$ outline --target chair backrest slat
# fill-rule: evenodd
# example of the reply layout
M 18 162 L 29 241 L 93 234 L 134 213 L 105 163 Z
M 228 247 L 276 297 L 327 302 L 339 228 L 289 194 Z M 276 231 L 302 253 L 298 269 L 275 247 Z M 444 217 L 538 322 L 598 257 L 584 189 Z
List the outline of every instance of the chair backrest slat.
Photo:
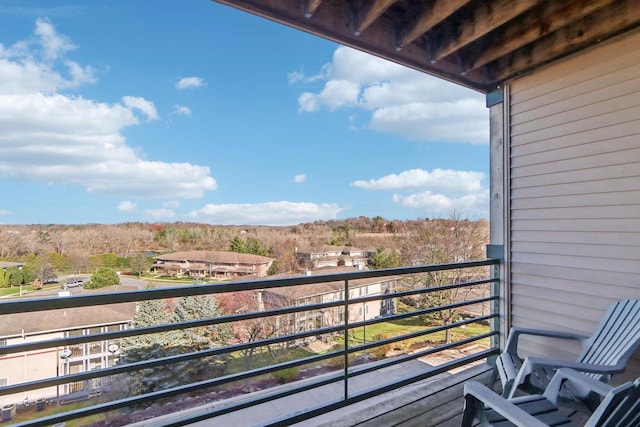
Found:
M 615 365 L 626 361 L 640 345 L 640 300 L 622 300 L 611 306 L 594 334 L 585 344 L 584 350 L 578 361 L 584 363 L 589 363 L 605 365 Z
M 637 423 L 640 410 L 640 378 L 633 383 L 628 382 L 611 390 L 606 396 L 585 425 L 585 427 L 624 427 L 637 426 Z
M 612 415 L 610 418 L 612 426 L 621 427 L 627 427 L 638 426 L 638 419 L 640 412 L 640 380 L 636 380 L 634 383 L 634 387 L 628 394 L 624 400 Z

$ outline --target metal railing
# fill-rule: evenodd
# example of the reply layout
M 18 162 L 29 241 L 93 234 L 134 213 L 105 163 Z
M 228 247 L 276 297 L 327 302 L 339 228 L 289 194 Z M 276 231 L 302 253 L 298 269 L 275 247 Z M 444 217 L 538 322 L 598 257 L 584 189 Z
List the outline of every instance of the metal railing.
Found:
M 318 375 L 261 392 L 246 393 L 243 399 L 234 399 L 203 411 L 194 410 L 168 420 L 164 418 L 156 425 L 185 425 L 338 382 L 344 382 L 343 392 L 340 398 L 275 419 L 269 425 L 289 425 L 324 413 L 495 355 L 498 330 L 497 259 L 377 270 L 356 270 L 347 273 L 150 289 L 68 297 L 17 299 L 0 303 L 0 320 L 17 313 L 27 313 L 206 295 L 218 296 L 241 291 L 260 292 L 262 307 L 258 310 L 237 312 L 216 317 L 105 332 L 15 343 L 13 339 L 0 348 L 0 367 L 7 356 L 55 349 L 56 354 L 65 349 L 96 346 L 101 343 L 106 348 L 129 339 L 203 327 L 235 327 L 249 321 L 272 322 L 279 325 L 277 333 L 243 339 L 241 335 L 221 346 L 196 350 L 186 348 L 137 361 L 113 358 L 111 366 L 41 378 L 0 387 L 0 398 L 78 383 L 115 385 L 164 369 L 182 369 L 212 358 L 221 358 L 227 362 L 225 368 L 216 374 L 184 383 L 173 383 L 137 395 L 135 386 L 127 385 L 128 395 L 117 395 L 110 401 L 106 392 L 92 393 L 86 406 L 24 421 L 18 425 L 33 426 L 48 425 L 100 414 L 113 417 L 162 402 L 167 405 L 178 400 L 181 395 L 196 397 L 215 391 L 217 396 L 224 396 L 253 384 L 249 389 L 255 391 L 260 381 L 284 373 L 323 372 Z M 388 367 L 426 358 L 439 352 L 474 345 L 478 349 L 447 362 L 425 368 L 408 376 L 380 381 L 376 387 L 363 390 L 350 389 L 350 379 Z M 241 357 L 241 353 L 254 355 L 279 354 L 284 357 L 247 369 L 228 370 L 230 362 Z M 314 289 L 320 284 L 334 284 L 333 291 L 323 293 L 313 304 L 299 305 L 300 300 L 292 290 Z M 296 353 L 295 349 L 319 341 L 327 343 L 326 351 Z M 386 330 L 385 325 L 414 325 L 394 334 L 380 334 L 372 338 L 371 331 Z M 280 304 L 264 304 L 264 295 L 289 295 L 279 298 Z M 381 311 L 368 316 L 367 307 L 379 307 Z M 482 325 L 476 333 L 465 333 L 472 325 Z M 310 329 L 306 320 L 314 318 L 315 326 Z M 434 298 L 445 302 L 434 306 Z M 443 277 L 454 279 L 442 284 Z M 65 396 L 58 396 L 57 407 Z

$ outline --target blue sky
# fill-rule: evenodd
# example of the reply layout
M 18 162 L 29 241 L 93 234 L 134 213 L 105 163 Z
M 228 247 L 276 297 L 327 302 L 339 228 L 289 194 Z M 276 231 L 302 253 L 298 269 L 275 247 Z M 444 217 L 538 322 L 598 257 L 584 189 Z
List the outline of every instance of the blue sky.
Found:
M 61 224 L 178 221 L 218 224 L 290 225 L 305 222 L 363 216 L 403 219 L 450 216 L 454 212 L 476 219 L 488 217 L 488 115 L 483 95 L 284 26 L 205 0 L 171 1 L 2 0 L 0 12 L 0 224 Z

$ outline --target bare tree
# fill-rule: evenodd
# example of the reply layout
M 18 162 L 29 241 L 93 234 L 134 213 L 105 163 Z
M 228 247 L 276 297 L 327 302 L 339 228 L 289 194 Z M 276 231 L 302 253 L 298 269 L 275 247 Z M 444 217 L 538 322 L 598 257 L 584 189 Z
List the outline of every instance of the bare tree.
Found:
M 461 262 L 482 258 L 484 249 L 488 239 L 488 229 L 485 221 L 474 221 L 462 219 L 458 214 L 454 214 L 448 219 L 425 220 L 421 228 L 408 234 L 402 254 L 405 265 L 421 265 Z M 406 279 L 404 284 L 412 288 L 433 288 L 480 278 L 486 274 L 481 267 L 476 269 L 458 269 L 438 271 L 415 275 Z M 473 288 L 466 287 L 462 288 L 446 289 L 424 293 L 413 299 L 418 308 L 423 308 L 443 306 L 466 299 Z M 460 313 L 460 308 L 450 308 L 435 312 L 431 319 L 441 325 L 450 324 Z M 451 342 L 451 330 L 447 328 L 445 342 Z
M 264 318 L 248 319 L 231 323 L 231 329 L 233 340 L 238 343 L 250 343 L 275 336 L 279 332 L 281 324 L 281 320 L 274 318 Z M 230 315 L 244 313 L 250 313 L 264 310 L 258 299 L 261 294 L 254 291 L 239 291 L 231 294 L 222 294 L 218 296 L 218 300 L 225 313 Z M 246 370 L 251 369 L 251 361 L 256 351 L 256 347 L 251 347 L 241 351 L 243 356 Z

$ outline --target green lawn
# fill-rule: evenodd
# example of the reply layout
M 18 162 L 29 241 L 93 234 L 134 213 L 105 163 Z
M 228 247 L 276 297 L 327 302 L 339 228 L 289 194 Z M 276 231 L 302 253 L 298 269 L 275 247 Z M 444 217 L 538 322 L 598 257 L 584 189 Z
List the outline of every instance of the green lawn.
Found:
M 405 319 L 382 323 L 354 329 L 349 341 L 350 345 L 363 344 L 363 334 L 366 338 L 366 342 L 374 341 L 380 335 L 390 338 L 399 335 L 422 331 L 427 327 L 418 318 L 412 319 Z M 458 327 L 452 330 L 453 340 L 459 340 L 488 332 L 489 326 L 475 324 L 470 324 L 463 328 Z M 274 357 L 265 349 L 257 349 L 251 358 L 249 369 L 254 369 L 274 364 Z M 230 356 L 226 363 L 225 375 L 238 373 L 246 370 L 244 357 L 241 352 L 236 352 Z M 289 349 L 287 353 L 277 357 L 279 362 L 298 359 L 315 354 L 303 348 L 297 347 Z M 405 345 L 422 342 L 442 342 L 445 338 L 445 332 L 438 332 L 409 340 Z M 335 341 L 337 346 L 342 346 L 344 341 L 342 335 L 337 335 Z M 489 345 L 489 339 L 484 339 L 481 343 Z
M 409 318 L 389 322 L 385 322 L 353 329 L 350 341 L 351 345 L 374 341 L 377 337 L 381 336 L 389 338 L 401 335 L 422 331 L 427 327 L 419 318 Z M 458 340 L 485 333 L 489 331 L 489 327 L 484 325 L 476 324 L 471 324 L 462 329 L 460 327 L 452 329 L 453 340 Z M 409 340 L 407 344 L 411 344 L 421 342 L 441 342 L 445 340 L 445 332 L 441 331 Z M 488 345 L 490 340 L 486 339 L 483 343 Z M 342 343 L 341 339 L 337 340 Z
M 0 288 L 0 297 L 7 296 L 19 296 L 20 291 L 20 287 L 10 287 L 8 288 Z M 60 289 L 60 283 L 55 283 L 49 283 L 45 285 L 42 289 Z M 23 294 L 28 293 L 35 292 L 32 285 L 22 285 Z
M 58 411 L 55 404 L 50 404 L 40 411 L 36 411 L 35 402 L 26 411 L 18 412 L 15 417 L 13 417 L 8 425 L 27 421 L 43 417 L 55 415 Z M 79 427 L 97 421 L 103 420 L 105 416 L 104 414 L 97 414 L 92 416 L 86 417 L 81 419 L 66 421 L 65 426 L 68 427 Z M 89 406 L 98 403 L 93 400 L 85 400 L 77 402 L 61 405 L 59 409 L 60 413 L 74 410 Z M 4 425 L 4 423 L 0 423 L 0 425 Z
M 265 349 L 257 348 L 250 360 L 250 364 L 249 369 L 255 369 L 275 364 L 273 355 Z M 244 356 L 240 351 L 232 354 L 226 362 L 224 375 L 229 375 L 245 371 L 246 369 Z M 285 354 L 278 356 L 278 362 L 281 363 L 285 361 L 294 360 L 310 356 L 315 354 L 305 349 L 298 347 L 287 350 L 289 351 Z

